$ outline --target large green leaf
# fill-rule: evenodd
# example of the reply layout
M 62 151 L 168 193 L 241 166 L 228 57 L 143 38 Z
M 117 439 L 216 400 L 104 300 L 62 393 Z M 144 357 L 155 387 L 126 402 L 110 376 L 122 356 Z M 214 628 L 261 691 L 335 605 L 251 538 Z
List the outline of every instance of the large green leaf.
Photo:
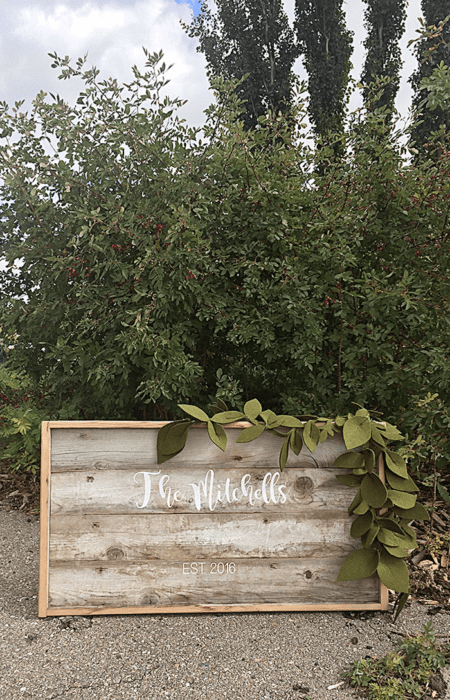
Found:
M 312 419 L 306 423 L 303 433 L 303 441 L 307 448 L 312 452 L 315 450 L 319 442 L 320 436 L 320 432 L 314 421 Z
M 185 412 L 189 415 L 196 419 L 196 420 L 204 422 L 208 422 L 209 418 L 207 414 L 201 409 L 195 406 L 191 405 L 179 404 L 178 406 Z
M 387 449 L 385 454 L 387 467 L 393 472 L 404 479 L 408 477 L 407 467 L 405 462 L 403 458 L 398 454 Z
M 384 426 L 380 426 L 380 429 L 384 435 L 388 440 L 405 440 L 404 436 L 400 433 L 396 427 L 388 423 L 387 422 Z
M 387 500 L 387 489 L 379 477 L 376 474 L 372 473 L 365 476 L 361 484 L 361 490 L 362 498 L 371 506 L 375 508 L 381 508 Z
M 277 421 L 277 416 L 274 412 L 269 409 L 265 410 L 260 413 L 260 417 L 264 420 L 267 425 L 276 423 Z
M 416 534 L 413 528 L 408 525 L 409 520 L 401 520 L 400 522 L 401 528 L 404 532 L 412 538 L 415 539 L 416 535 Z
M 388 490 L 388 496 L 394 505 L 406 510 L 413 508 L 416 503 L 417 497 L 416 495 L 408 493 L 401 491 L 392 490 Z
M 290 431 L 290 446 L 294 453 L 298 456 L 302 448 L 303 443 L 300 431 L 296 429 Z
M 343 428 L 343 436 L 346 447 L 349 450 L 356 448 L 363 445 L 368 442 L 371 436 L 371 420 L 362 416 L 353 416 L 346 421 Z
M 409 476 L 407 478 L 403 478 L 394 473 L 390 469 L 386 469 L 386 478 L 390 486 L 394 489 L 398 491 L 403 491 L 413 493 L 419 492 L 419 489 L 414 482 Z
M 370 449 L 366 450 L 365 449 L 363 453 L 364 461 L 364 466 L 367 472 L 370 473 L 372 472 L 375 466 L 375 453 Z
M 361 500 L 361 502 L 354 509 L 354 514 L 361 515 L 365 514 L 369 509 L 369 505 L 365 500 Z
M 357 580 L 371 576 L 377 569 L 379 558 L 377 550 L 373 548 L 363 548 L 355 551 L 346 557 L 337 577 L 337 581 Z
M 161 464 L 167 461 L 183 450 L 185 445 L 189 429 L 192 424 L 191 421 L 175 421 L 164 426 L 158 431 L 157 442 L 157 463 Z
M 260 436 L 265 429 L 265 426 L 261 424 L 256 424 L 258 425 L 253 425 L 247 428 L 243 429 L 236 441 L 238 443 L 244 443 L 249 442 L 255 439 Z
M 208 421 L 207 427 L 209 436 L 213 443 L 217 445 L 222 451 L 225 451 L 227 443 L 227 436 L 225 431 L 221 424 L 215 424 L 211 421 Z
M 399 534 L 403 534 L 403 530 L 399 523 L 398 523 L 390 517 L 378 517 L 377 522 L 379 526 L 390 530 Z
M 359 486 L 363 477 L 352 474 L 343 474 L 341 475 L 336 475 L 336 479 L 342 484 L 346 486 L 351 487 Z
M 364 458 L 361 453 L 353 452 L 346 452 L 338 457 L 334 462 L 332 466 L 334 467 L 350 469 L 356 469 L 362 467 L 364 464 Z
M 367 511 L 364 515 L 358 515 L 352 524 L 350 533 L 352 537 L 357 538 L 361 537 L 365 533 L 369 530 L 372 525 L 373 521 L 373 517 L 371 512 Z
M 390 531 L 390 536 L 385 540 L 379 537 L 380 542 L 391 547 L 401 547 L 404 549 L 415 549 L 417 545 L 415 534 L 412 536 L 403 532 L 400 536 L 396 533 L 389 530 L 385 530 L 385 535 Z
M 329 436 L 334 436 L 335 432 L 333 421 L 331 419 L 327 419 L 325 427 Z
M 355 495 L 353 500 L 348 509 L 348 514 L 349 516 L 353 514 L 355 510 L 361 503 L 362 502 L 361 489 L 359 489 L 357 493 Z
M 214 423 L 226 424 L 242 420 L 246 416 L 240 412 L 234 411 L 228 411 L 226 412 L 222 412 L 214 415 L 211 419 Z
M 378 428 L 379 427 L 372 423 L 371 426 L 371 434 L 372 440 L 382 447 L 382 448 L 386 448 L 386 443 L 383 437 Z
M 393 556 L 383 549 L 380 555 L 380 559 L 376 569 L 379 577 L 386 587 L 395 591 L 406 593 L 410 590 L 408 569 L 406 564 L 403 560 Z
M 378 540 L 383 544 L 393 547 L 397 547 L 402 545 L 402 535 L 392 531 L 392 530 L 381 527 L 378 536 Z
M 387 552 L 393 556 L 397 558 L 404 558 L 408 556 L 408 550 L 399 546 L 393 547 L 389 546 L 385 546 Z
M 409 509 L 403 509 L 397 506 L 394 507 L 393 511 L 403 519 L 412 520 L 429 520 L 430 518 L 429 514 L 425 507 L 421 503 L 416 503 L 414 507 Z
M 374 522 L 369 529 L 361 538 L 361 540 L 363 547 L 370 547 L 374 542 L 377 536 L 380 529 Z
M 326 441 L 326 440 L 328 436 L 328 432 L 325 426 L 324 428 L 320 429 L 320 433 L 319 442 L 320 444 Z
M 394 622 L 396 621 L 399 615 L 403 609 L 410 595 L 410 591 L 407 592 L 403 593 L 402 593 L 398 596 L 395 602 L 394 607 Z
M 279 458 L 279 463 L 280 469 L 282 472 L 286 465 L 288 457 L 290 439 L 290 435 L 289 433 L 283 443 L 280 453 Z
M 279 415 L 278 418 L 281 422 L 280 423 L 281 426 L 293 428 L 294 427 L 300 428 L 304 426 L 303 425 L 301 421 L 296 418 L 292 416 L 286 415 Z
M 260 414 L 262 410 L 262 407 L 260 403 L 256 398 L 252 400 L 247 402 L 244 406 L 244 414 L 248 417 L 250 421 L 254 421 Z

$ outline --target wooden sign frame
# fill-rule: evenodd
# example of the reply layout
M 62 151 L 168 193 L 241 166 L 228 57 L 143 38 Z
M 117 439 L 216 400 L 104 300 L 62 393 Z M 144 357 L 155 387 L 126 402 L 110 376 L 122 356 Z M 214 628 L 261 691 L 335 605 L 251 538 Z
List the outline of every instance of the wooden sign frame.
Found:
M 359 581 L 336 582 L 337 573 L 346 555 L 361 545 L 349 535 L 352 520 L 346 512 L 354 490 L 339 484 L 334 476 L 343 470 L 330 467 L 336 457 L 346 451 L 340 435 L 328 439 L 312 454 L 304 447 L 299 457 L 291 456 L 282 474 L 277 466 L 281 439 L 267 433 L 251 443 L 236 444 L 237 430 L 250 424 L 239 422 L 226 427 L 229 446 L 224 454 L 210 442 L 203 425 L 191 430 L 184 452 L 162 465 L 156 465 L 156 432 L 165 422 L 89 421 L 52 421 L 42 423 L 39 595 L 39 616 L 277 611 L 388 610 L 388 591 L 376 575 Z

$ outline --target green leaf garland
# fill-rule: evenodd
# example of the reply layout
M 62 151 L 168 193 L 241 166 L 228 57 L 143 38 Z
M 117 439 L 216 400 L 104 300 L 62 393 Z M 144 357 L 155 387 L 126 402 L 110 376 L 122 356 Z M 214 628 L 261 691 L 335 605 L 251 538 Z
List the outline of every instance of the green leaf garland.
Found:
M 429 520 L 428 512 L 417 500 L 418 489 L 408 473 L 406 464 L 401 454 L 391 449 L 390 442 L 404 439 L 395 426 L 372 419 L 369 412 L 361 407 L 353 414 L 332 418 L 319 418 L 308 415 L 276 415 L 272 410 L 263 410 L 257 398 L 246 402 L 242 412 L 229 410 L 222 400 L 217 400 L 210 406 L 211 418 L 204 410 L 189 404 L 178 405 L 189 417 L 166 424 L 158 431 L 157 450 L 158 465 L 180 454 L 185 445 L 190 427 L 199 422 L 206 424 L 209 437 L 216 446 L 224 451 L 227 444 L 227 435 L 223 426 L 240 421 L 250 422 L 251 426 L 244 426 L 235 442 L 241 444 L 253 441 L 266 431 L 283 438 L 279 458 L 280 471 L 284 469 L 289 459 L 289 451 L 298 456 L 303 446 L 312 452 L 330 436 L 341 432 L 347 451 L 335 460 L 333 467 L 348 471 L 335 477 L 341 484 L 357 490 L 348 509 L 349 516 L 353 518 L 350 533 L 352 537 L 361 539 L 362 548 L 354 551 L 346 557 L 336 580 L 341 581 L 361 579 L 376 573 L 387 587 L 398 592 L 396 617 L 404 606 L 410 591 L 408 569 L 403 560 L 416 545 L 414 530 L 408 524 L 413 520 Z M 377 466 L 381 464 L 384 468 L 385 482 Z

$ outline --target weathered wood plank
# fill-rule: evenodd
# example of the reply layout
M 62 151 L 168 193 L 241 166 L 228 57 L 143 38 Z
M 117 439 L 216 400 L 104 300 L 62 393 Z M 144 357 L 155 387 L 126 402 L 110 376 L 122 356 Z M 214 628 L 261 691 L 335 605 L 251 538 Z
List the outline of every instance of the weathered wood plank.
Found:
M 140 470 L 87 471 L 61 472 L 52 474 L 51 491 L 51 515 L 70 514 L 188 513 L 200 512 L 232 513 L 253 512 L 301 512 L 307 510 L 309 514 L 319 510 L 326 520 L 328 511 L 346 511 L 353 498 L 354 490 L 340 484 L 336 478 L 336 474 L 343 474 L 343 469 L 286 469 L 281 473 L 277 470 L 238 468 L 223 470 L 213 470 L 194 468 L 167 469 L 165 464 L 152 471 L 161 473 L 147 476 Z M 224 500 L 217 501 L 218 496 Z
M 50 558 L 52 563 L 63 561 L 164 560 L 194 559 L 235 558 L 251 557 L 308 558 L 345 557 L 360 544 L 350 537 L 351 521 L 345 513 L 339 517 L 332 511 L 329 518 L 317 513 L 315 518 L 308 514 L 289 515 L 259 514 L 144 515 L 122 516 L 59 516 L 51 519 Z
M 215 573 L 210 569 L 214 563 L 217 571 L 218 560 L 206 560 L 202 562 L 164 561 L 138 563 L 110 562 L 54 563 L 50 571 L 49 608 L 63 608 L 67 609 L 81 607 L 186 606 L 209 603 L 222 605 L 276 603 L 292 604 L 349 603 L 378 603 L 380 597 L 379 582 L 376 577 L 355 581 L 335 582 L 342 559 L 243 559 L 236 562 L 223 558 L 224 573 Z M 203 563 L 203 573 L 199 567 Z
M 156 449 L 157 431 L 138 427 L 132 430 L 125 428 L 116 428 L 105 430 L 94 428 L 68 428 L 62 429 L 52 428 L 52 473 L 66 471 L 80 470 L 141 469 L 151 469 L 156 466 Z M 234 467 L 238 462 L 241 466 L 258 464 L 261 468 L 277 468 L 282 439 L 267 432 L 251 443 L 235 444 L 241 430 L 227 427 L 228 440 L 227 450 L 223 452 L 212 444 L 205 430 L 192 430 L 189 435 L 186 446 L 182 452 L 164 465 L 168 468 L 183 466 L 212 466 L 216 469 Z M 329 438 L 312 453 L 304 445 L 298 458 L 290 451 L 287 467 L 300 467 L 325 468 L 330 467 L 338 456 L 346 451 L 341 435 L 337 434 L 333 438 Z
M 371 603 L 343 603 L 337 602 L 331 604 L 327 603 L 299 604 L 268 603 L 264 604 L 234 604 L 230 605 L 210 604 L 200 604 L 185 606 L 164 606 L 148 608 L 144 606 L 122 607 L 97 606 L 47 609 L 45 616 L 56 616 L 79 615 L 85 616 L 100 615 L 106 615 L 179 614 L 202 614 L 221 613 L 219 614 L 258 612 L 272 613 L 281 612 L 320 612 L 343 611 L 386 611 L 390 608 L 387 602 L 381 606 L 379 602 Z

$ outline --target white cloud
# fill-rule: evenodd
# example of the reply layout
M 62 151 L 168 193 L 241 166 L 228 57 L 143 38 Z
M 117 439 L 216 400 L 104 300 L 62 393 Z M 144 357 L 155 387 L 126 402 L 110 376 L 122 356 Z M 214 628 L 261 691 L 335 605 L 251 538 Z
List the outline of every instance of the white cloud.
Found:
M 47 54 L 55 51 L 61 56 L 69 55 L 75 59 L 88 52 L 88 63 L 98 66 L 103 77 L 115 76 L 122 82 L 131 79 L 131 65 L 144 66 L 143 45 L 152 52 L 163 49 L 166 63 L 175 65 L 169 74 L 171 83 L 168 89 L 171 95 L 189 100 L 182 113 L 192 125 L 202 123 L 202 112 L 211 101 L 203 56 L 195 52 L 195 42 L 188 37 L 180 25 L 180 19 L 189 23 L 193 15 L 187 5 L 180 5 L 171 0 L 90 0 L 81 3 L 73 0 L 37 0 L 30 2 L 23 0 L 3 0 L 7 10 L 2 42 L 0 46 L 0 99 L 10 103 L 24 98 L 29 102 L 39 90 L 59 93 L 69 100 L 75 98 L 81 86 L 68 81 L 57 81 L 57 72 L 50 69 L 51 61 Z
M 166 63 L 175 64 L 169 75 L 171 81 L 168 91 L 174 96 L 189 100 L 182 113 L 192 125 L 200 125 L 203 120 L 202 112 L 212 100 L 205 72 L 204 56 L 196 52 L 196 41 L 188 37 L 180 25 L 180 19 L 189 23 L 193 14 L 188 5 L 168 0 L 0 0 L 3 18 L 0 46 L 0 99 L 10 103 L 23 98 L 29 104 L 38 91 L 57 92 L 69 100 L 74 100 L 82 85 L 73 81 L 57 81 L 57 72 L 50 68 L 51 61 L 47 54 L 54 51 L 61 55 L 69 55 L 74 59 L 88 52 L 88 63 L 98 66 L 103 77 L 115 76 L 121 82 L 130 79 L 132 64 L 144 65 L 143 45 L 152 52 L 164 49 Z M 409 0 L 407 31 L 401 43 L 405 61 L 402 84 L 397 101 L 400 111 L 406 115 L 412 93 L 406 81 L 415 66 L 415 60 L 406 48 L 407 41 L 414 36 L 417 20 L 421 13 L 419 0 Z M 365 34 L 362 24 L 363 0 L 348 0 L 345 7 L 349 27 L 354 31 L 353 76 L 358 81 L 365 53 L 362 44 Z M 293 21 L 295 0 L 284 0 L 289 19 Z M 300 58 L 294 67 L 301 77 L 306 77 Z M 355 99 L 351 106 L 358 104 Z

